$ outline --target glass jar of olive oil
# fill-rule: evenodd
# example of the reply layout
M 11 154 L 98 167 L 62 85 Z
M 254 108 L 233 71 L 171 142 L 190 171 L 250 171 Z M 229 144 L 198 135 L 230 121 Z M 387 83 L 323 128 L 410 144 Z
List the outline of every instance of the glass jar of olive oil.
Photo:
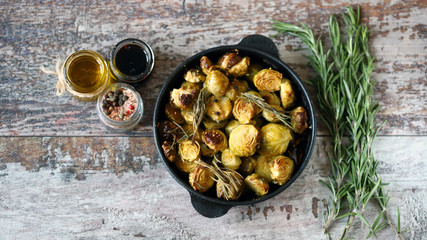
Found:
M 80 50 L 68 56 L 63 65 L 64 76 L 64 80 L 66 88 L 71 95 L 80 100 L 88 101 L 92 101 L 96 100 L 98 96 L 109 84 L 109 71 L 107 63 L 99 53 L 91 50 Z

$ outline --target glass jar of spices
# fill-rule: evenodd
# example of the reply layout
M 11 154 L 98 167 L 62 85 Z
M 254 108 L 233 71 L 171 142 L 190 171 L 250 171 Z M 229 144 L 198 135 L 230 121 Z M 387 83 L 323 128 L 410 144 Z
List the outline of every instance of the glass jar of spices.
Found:
M 113 77 L 122 82 L 128 83 L 134 85 L 139 83 L 148 77 L 151 73 L 154 67 L 154 55 L 153 51 L 149 45 L 142 41 L 134 38 L 129 38 L 119 42 L 116 46 L 112 49 L 109 64 Z
M 65 61 L 63 67 L 64 84 L 68 92 L 74 97 L 80 100 L 91 101 L 96 100 L 97 96 L 109 85 L 109 71 L 107 63 L 99 53 L 91 50 L 80 50 L 68 56 Z
M 123 132 L 128 131 L 136 127 L 141 120 L 143 115 L 143 101 L 139 93 L 130 85 L 123 83 L 114 83 L 107 87 L 99 96 L 97 102 L 97 109 L 98 115 L 101 121 L 106 127 L 108 129 L 115 132 Z

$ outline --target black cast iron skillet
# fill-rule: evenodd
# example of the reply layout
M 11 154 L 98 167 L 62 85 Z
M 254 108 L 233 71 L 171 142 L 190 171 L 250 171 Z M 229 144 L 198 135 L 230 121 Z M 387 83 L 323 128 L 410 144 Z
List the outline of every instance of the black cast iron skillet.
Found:
M 189 58 L 177 67 L 168 78 L 160 92 L 155 107 L 153 121 L 154 134 L 156 147 L 166 167 L 175 180 L 183 186 L 190 194 L 192 204 L 196 211 L 206 217 L 212 218 L 219 217 L 227 213 L 232 206 L 239 205 L 249 205 L 264 201 L 275 196 L 290 186 L 299 176 L 306 166 L 312 153 L 315 141 L 316 131 L 316 124 L 314 110 L 308 94 L 298 76 L 285 63 L 280 60 L 277 47 L 270 39 L 261 35 L 251 35 L 242 39 L 242 41 L 236 45 L 215 47 L 198 53 Z M 251 63 L 256 62 L 276 70 L 280 72 L 293 83 L 294 90 L 298 99 L 296 106 L 303 106 L 307 111 L 309 119 L 309 127 L 304 141 L 300 146 L 303 156 L 301 162 L 297 165 L 291 178 L 282 187 L 271 183 L 269 193 L 262 197 L 258 197 L 252 194 L 244 194 L 236 201 L 230 201 L 216 198 L 214 190 L 206 193 L 201 193 L 194 190 L 188 183 L 188 174 L 182 174 L 175 166 L 175 165 L 166 159 L 161 146 L 162 144 L 158 130 L 156 126 L 158 122 L 166 118 L 164 115 L 164 107 L 169 98 L 170 91 L 175 88 L 179 88 L 180 84 L 184 81 L 183 76 L 186 71 L 198 65 L 202 56 L 208 56 L 212 61 L 216 61 L 222 54 L 238 49 L 240 55 L 250 57 Z

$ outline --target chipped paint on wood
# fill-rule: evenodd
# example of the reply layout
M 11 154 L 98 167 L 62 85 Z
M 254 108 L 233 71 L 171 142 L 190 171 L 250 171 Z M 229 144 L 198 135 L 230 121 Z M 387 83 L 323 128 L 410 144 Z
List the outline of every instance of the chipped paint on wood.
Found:
M 294 238 L 296 236 L 306 239 L 317 239 L 325 237 L 321 234 L 321 223 L 326 209 L 325 202 L 330 193 L 318 181 L 327 177 L 328 162 L 324 150 L 328 147 L 329 137 L 319 137 L 311 160 L 302 175 L 285 191 L 272 199 L 254 205 L 233 207 L 226 215 L 217 219 L 207 219 L 198 214 L 192 207 L 189 195 L 169 174 L 155 154 L 153 162 L 150 158 L 152 150 L 136 137 L 109 138 L 48 137 L 42 140 L 44 147 L 40 159 L 45 159 L 47 164 L 42 165 L 36 173 L 27 170 L 27 165 L 23 165 L 19 159 L 6 162 L 2 159 L 0 165 L 7 166 L 0 169 L 0 225 L 5 227 L 6 238 L 11 234 L 16 238 L 25 238 L 29 233 L 35 238 L 63 237 L 88 238 L 94 237 L 119 238 L 141 234 L 148 238 L 166 239 L 170 236 L 186 239 L 209 239 L 221 237 L 221 239 L 262 239 L 267 228 L 272 239 Z M 427 179 L 424 173 L 427 166 L 425 162 L 426 154 L 423 148 L 427 143 L 427 137 L 378 137 L 374 146 L 376 157 L 380 161 L 379 172 L 384 182 L 392 183 L 387 187 L 392 197 L 389 206 L 393 219 L 397 219 L 395 210 L 399 205 L 402 218 L 402 227 L 414 229 L 404 235 L 411 239 L 421 239 L 426 230 L 427 207 L 425 203 Z M 93 152 L 99 152 L 113 142 L 132 152 L 131 157 L 112 165 L 120 151 L 114 149 L 102 168 L 100 162 L 94 161 L 90 155 L 70 161 L 67 156 L 72 156 L 72 152 L 91 148 Z M 366 229 L 362 229 L 360 224 L 356 224 L 351 232 L 356 238 L 366 235 Z M 380 231 L 379 239 L 393 239 L 393 233 L 388 230 Z M 333 226 L 333 236 L 340 234 L 344 221 Z M 84 174 L 84 179 L 78 179 L 76 172 L 62 171 L 68 167 L 74 167 L 77 171 Z M 374 217 L 376 207 L 372 204 L 367 212 L 368 219 Z M 146 164 L 138 165 L 142 156 L 146 156 Z M 74 148 L 69 148 L 65 142 L 72 142 L 76 144 Z M 131 145 L 143 145 L 139 148 L 130 148 Z M 224 231 L 218 232 L 218 225 Z M 23 143 L 22 148 L 30 147 Z M 407 167 L 409 161 L 412 167 Z M 27 142 L 30 146 L 34 142 Z
M 81 238 L 85 239 L 110 238 L 185 239 L 265 239 L 265 233 L 271 239 L 322 239 L 321 224 L 329 196 L 327 191 L 319 182 L 331 173 L 324 150 L 331 147 L 325 126 L 320 122 L 316 146 L 311 161 L 301 176 L 284 192 L 274 198 L 255 205 L 233 207 L 225 216 L 215 219 L 204 218 L 193 209 L 187 192 L 173 179 L 162 165 L 154 146 L 151 126 L 155 100 L 163 84 L 174 68 L 191 55 L 211 47 L 236 44 L 246 35 L 255 34 L 271 35 L 270 19 L 296 23 L 303 22 L 314 29 L 315 34 L 327 40 L 327 24 L 330 14 L 339 13 L 348 5 L 348 1 L 273 1 L 232 1 L 228 0 L 206 1 L 110 1 L 101 3 L 93 0 L 70 4 L 66 1 L 44 2 L 23 1 L 5 2 L 0 9 L 1 42 L 0 49 L 0 197 L 0 238 L 12 239 Z M 383 181 L 392 183 L 387 187 L 392 197 L 389 204 L 393 219 L 397 219 L 395 210 L 399 205 L 402 218 L 402 227 L 413 229 L 404 236 L 409 239 L 423 239 L 427 231 L 426 180 L 427 110 L 427 71 L 426 42 L 427 30 L 425 20 L 426 0 L 357 1 L 362 5 L 362 20 L 372 28 L 371 45 L 376 61 L 374 96 L 382 106 L 377 122 L 388 121 L 381 130 L 374 147 Z M 132 133 L 116 134 L 109 132 L 98 122 L 94 102 L 80 102 L 67 95 L 56 97 L 54 87 L 56 79 L 41 72 L 39 66 L 53 66 L 57 57 L 64 57 L 78 49 L 93 49 L 106 56 L 117 42 L 128 37 L 136 37 L 148 42 L 153 47 L 156 57 L 156 66 L 150 78 L 137 87 L 143 98 L 145 108 L 143 121 Z M 293 36 L 281 35 L 272 39 L 278 46 L 280 57 L 305 81 L 316 76 L 302 52 L 297 50 L 304 45 Z M 350 231 L 356 239 L 366 235 L 366 229 L 357 224 Z M 341 222 L 332 227 L 332 236 L 338 236 L 345 223 Z M 378 239 L 394 239 L 392 231 L 382 230 Z M 372 218 L 376 214 L 374 206 L 368 206 L 367 217 Z M 315 90 L 307 86 L 314 102 Z
M 139 136 L 152 136 L 151 123 L 155 100 L 162 85 L 173 69 L 185 59 L 198 52 L 215 46 L 237 44 L 244 36 L 255 33 L 267 35 L 274 34 L 270 29 L 270 19 L 296 23 L 303 22 L 315 30 L 315 34 L 326 36 L 328 16 L 339 13 L 348 5 L 348 1 L 316 1 L 312 2 L 288 1 L 284 4 L 280 1 L 191 1 L 182 2 L 172 1 L 150 1 L 137 4 L 121 1 L 119 9 L 114 1 L 101 4 L 94 0 L 72 6 L 62 1 L 51 4 L 43 2 L 34 7 L 31 1 L 9 2 L 1 9 L 0 20 L 3 31 L 1 51 L 3 58 L 0 70 L 0 88 L 2 95 L 0 102 L 0 135 L 41 136 L 99 136 L 114 135 L 103 128 L 97 118 L 94 103 L 82 103 L 67 95 L 58 98 L 54 94 L 55 77 L 44 74 L 39 70 L 40 65 L 53 66 L 58 55 L 63 57 L 78 49 L 93 49 L 106 56 L 116 43 L 126 37 L 137 37 L 151 44 L 156 56 L 156 66 L 151 77 L 138 88 L 146 104 L 143 122 L 132 134 Z M 425 13 L 427 6 L 424 0 L 406 1 L 359 1 L 363 10 L 362 18 L 372 29 L 371 47 L 377 60 L 375 96 L 382 106 L 377 122 L 388 121 L 380 133 L 384 135 L 426 135 L 427 113 L 426 105 L 427 73 Z M 296 38 L 288 35 L 281 35 L 273 39 L 278 46 L 281 59 L 287 63 L 305 80 L 315 76 L 302 51 L 296 51 L 304 45 Z M 319 134 L 326 134 L 325 126 L 320 125 Z M 31 24 L 26 20 L 31 16 Z M 312 88 L 309 93 L 314 97 Z
M 0 137 L 0 165 L 0 169 L 6 168 L 6 163 L 11 162 L 19 162 L 26 170 L 31 171 L 37 171 L 44 166 L 40 160 L 42 157 L 42 143 L 41 138 L 33 137 L 34 138 L 18 137 L 8 138 L 4 137 Z
M 52 169 L 58 169 L 63 175 L 64 180 L 70 181 L 73 178 L 80 180 L 84 180 L 86 174 L 93 174 L 97 172 L 110 172 L 118 174 L 122 174 L 129 171 L 136 172 L 143 172 L 145 167 L 150 167 L 158 162 L 157 151 L 152 141 L 152 137 L 122 137 L 118 138 L 114 137 L 32 137 L 28 138 L 22 137 L 0 137 L 0 166 L 6 167 L 5 163 L 12 162 L 18 162 L 29 171 L 38 171 L 42 168 Z

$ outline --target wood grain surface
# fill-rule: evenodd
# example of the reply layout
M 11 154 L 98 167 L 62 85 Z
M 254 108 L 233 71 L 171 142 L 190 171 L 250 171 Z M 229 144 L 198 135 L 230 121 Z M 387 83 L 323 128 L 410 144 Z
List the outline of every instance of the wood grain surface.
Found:
M 0 239 L 273 239 L 327 239 L 320 231 L 329 193 L 318 181 L 327 177 L 330 169 L 325 151 L 331 145 L 326 128 L 320 122 L 315 150 L 307 168 L 292 186 L 274 198 L 254 205 L 233 207 L 225 216 L 215 219 L 204 218 L 193 209 L 189 195 L 169 174 L 163 165 L 155 148 L 152 130 L 152 117 L 156 98 L 167 77 L 182 61 L 200 51 L 217 46 L 237 44 L 243 37 L 252 34 L 272 35 L 270 19 L 294 23 L 303 22 L 313 29 L 316 35 L 328 41 L 327 23 L 330 14 L 340 14 L 350 2 L 351 6 L 362 5 L 362 19 L 371 29 L 371 46 L 377 65 L 374 76 L 377 81 L 373 95 L 382 107 L 376 122 L 387 121 L 374 144 L 376 158 L 380 161 L 379 173 L 388 186 L 391 197 L 389 208 L 395 222 L 398 206 L 402 217 L 402 228 L 411 228 L 403 237 L 407 239 L 426 239 L 427 233 L 427 126 L 427 0 L 297 1 L 231 0 L 201 1 L 197 0 L 121 1 L 65 1 L 0 1 Z M 132 132 L 127 134 L 115 134 L 106 130 L 98 120 L 94 102 L 81 102 L 66 94 L 57 98 L 55 87 L 57 79 L 40 71 L 40 65 L 53 69 L 56 61 L 77 50 L 88 49 L 97 51 L 107 58 L 112 47 L 121 40 L 133 36 L 152 45 L 156 59 L 155 68 L 150 78 L 138 87 L 145 105 L 143 122 Z M 279 49 L 280 58 L 292 67 L 304 82 L 316 76 L 304 55 L 303 44 L 294 37 L 287 35 L 280 35 L 272 39 Z M 362 239 L 368 232 L 358 222 L 349 233 L 357 239 Z M 337 239 L 345 223 L 340 221 L 332 227 L 332 239 Z M 378 239 L 396 239 L 390 228 L 380 231 Z M 376 206 L 369 206 L 368 217 L 374 218 Z M 315 103 L 315 90 L 306 84 Z

